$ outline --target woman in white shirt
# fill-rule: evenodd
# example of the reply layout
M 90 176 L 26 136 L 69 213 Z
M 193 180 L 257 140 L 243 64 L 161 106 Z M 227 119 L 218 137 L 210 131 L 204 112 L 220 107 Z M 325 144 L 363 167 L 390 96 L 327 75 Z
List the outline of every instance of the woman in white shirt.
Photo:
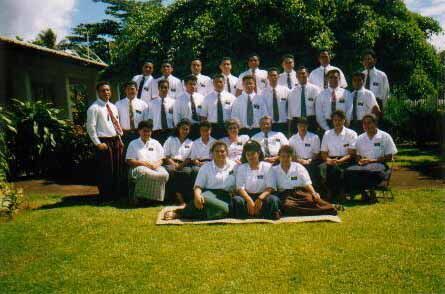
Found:
M 255 141 L 249 140 L 244 146 L 241 159 L 242 164 L 237 168 L 236 175 L 236 189 L 237 195 L 232 198 L 230 209 L 230 213 L 232 217 L 237 218 L 260 217 L 270 219 L 280 219 L 280 201 L 278 197 L 270 193 L 272 189 L 266 189 L 266 176 L 272 164 L 263 161 L 264 157 L 260 144 Z
M 189 202 L 184 209 L 180 209 L 168 212 L 164 215 L 164 219 L 186 218 L 187 219 L 208 219 L 206 220 L 218 219 L 227 217 L 229 213 L 229 206 L 231 199 L 231 194 L 235 187 L 235 179 L 234 170 L 236 163 L 228 158 L 228 149 L 226 144 L 221 141 L 217 141 L 211 146 L 211 151 L 213 156 L 213 160 L 204 164 L 200 169 L 197 176 L 194 187 L 194 201 Z
M 280 148 L 279 153 L 280 163 L 269 170 L 267 177 L 267 187 L 276 193 L 281 200 L 281 213 L 284 215 L 337 215 L 337 209 L 331 204 L 321 199 L 320 195 L 314 190 L 310 177 L 307 171 L 301 164 L 292 161 L 294 150 L 289 145 L 285 145 Z
M 175 128 L 173 136 L 169 137 L 164 144 L 164 153 L 165 157 L 164 164 L 169 173 L 170 177 L 167 190 L 170 195 L 174 195 L 179 205 L 184 205 L 186 200 L 187 201 L 191 200 L 191 193 L 193 185 L 192 169 L 190 166 L 190 155 L 193 141 L 188 138 L 191 128 L 191 121 L 187 119 L 180 120 Z
M 144 198 L 149 200 L 160 201 L 164 201 L 166 181 L 168 181 L 169 175 L 165 168 L 161 166 L 164 156 L 164 151 L 162 145 L 156 140 L 151 138 L 153 123 L 150 119 L 146 121 L 141 121 L 138 125 L 139 138 L 134 140 L 129 144 L 126 155 L 126 163 L 130 166 L 129 177 L 130 182 L 134 182 L 134 188 L 133 197 L 136 203 L 138 199 Z
M 223 138 L 222 141 L 226 143 L 228 147 L 228 157 L 232 160 L 239 164 L 241 163 L 241 156 L 243 151 L 243 147 L 245 143 L 249 140 L 249 135 L 239 135 L 240 124 L 238 120 L 234 119 L 231 119 L 226 122 L 226 130 L 228 136 Z

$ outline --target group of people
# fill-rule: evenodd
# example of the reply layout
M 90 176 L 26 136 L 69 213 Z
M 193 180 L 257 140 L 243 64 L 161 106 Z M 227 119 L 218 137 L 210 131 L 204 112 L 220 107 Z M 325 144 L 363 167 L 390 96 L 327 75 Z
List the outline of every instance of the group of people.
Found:
M 375 68 L 376 56 L 371 50 L 365 52 L 362 59 L 365 71 L 352 74 L 352 91 L 345 90 L 348 84 L 342 71 L 330 64 L 330 53 L 324 49 L 319 55 L 320 66 L 311 72 L 303 66 L 294 71 L 295 61 L 291 54 L 282 57 L 283 73 L 276 68 L 261 71 L 259 55 L 251 54 L 247 62 L 249 69 L 237 78 L 231 74 L 231 59 L 226 57 L 221 60 L 219 73 L 210 78 L 201 74 L 202 64 L 198 58 L 191 61 L 191 74 L 181 81 L 172 75 L 173 68 L 171 62 L 164 62 L 161 67 L 162 76 L 157 79 L 151 77 L 155 66 L 150 62 L 143 63 L 142 74 L 136 76 L 124 86 L 126 97 L 114 105 L 110 102 L 111 88 L 107 82 L 97 83 L 98 98 L 89 108 L 87 114 L 87 131 L 95 146 L 98 171 L 98 186 L 101 198 L 119 197 L 127 184 L 133 199 L 170 200 L 182 205 L 180 209 L 166 213 L 166 220 L 180 217 L 204 219 L 261 217 L 278 220 L 282 215 L 302 215 L 335 214 L 342 206 L 330 204 L 334 200 L 343 200 L 345 195 L 361 194 L 364 201 L 376 202 L 373 188 L 385 178 L 388 167 L 385 162 L 391 161 L 397 150 L 391 136 L 378 128 L 378 120 L 382 117 L 389 90 L 388 80 L 385 74 Z M 317 191 L 322 191 L 323 198 Z

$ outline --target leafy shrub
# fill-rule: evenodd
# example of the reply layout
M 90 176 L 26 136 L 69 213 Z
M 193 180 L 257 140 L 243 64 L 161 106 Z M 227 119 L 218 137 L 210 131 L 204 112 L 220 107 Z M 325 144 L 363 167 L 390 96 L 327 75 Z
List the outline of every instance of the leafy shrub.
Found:
M 23 203 L 24 203 L 25 199 L 22 189 L 15 188 L 13 184 L 7 183 L 3 181 L 0 181 L 0 215 L 4 214 L 10 217 L 13 217 Z

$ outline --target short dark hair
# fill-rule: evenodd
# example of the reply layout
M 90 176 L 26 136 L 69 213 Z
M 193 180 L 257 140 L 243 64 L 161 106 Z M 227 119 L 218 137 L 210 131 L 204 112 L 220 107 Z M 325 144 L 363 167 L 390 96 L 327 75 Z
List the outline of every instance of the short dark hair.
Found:
M 242 79 L 243 83 L 244 82 L 248 80 L 253 80 L 256 84 L 256 82 L 255 78 L 251 75 L 245 75 Z
M 192 124 L 190 120 L 186 118 L 182 119 L 181 119 L 176 126 L 174 130 L 173 136 L 175 137 L 179 137 L 179 131 L 182 126 L 186 125 L 190 127 L 191 127 Z
M 167 59 L 165 60 L 163 60 L 161 64 L 161 68 L 162 67 L 166 65 L 169 65 L 173 67 L 173 65 L 171 61 Z
M 362 121 L 367 118 L 372 120 L 377 126 L 378 122 L 378 118 L 375 114 L 371 113 L 367 113 L 369 114 L 365 114 L 362 119 Z
M 160 79 L 157 84 L 158 84 L 158 90 L 160 88 L 161 84 L 167 84 L 169 87 L 169 81 L 166 79 Z
M 197 78 L 196 76 L 191 74 L 192 75 L 187 75 L 184 79 L 184 84 L 186 84 L 191 81 L 196 82 L 197 82 Z
M 146 61 L 143 63 L 143 67 L 144 66 L 148 64 L 154 65 L 155 64 L 151 61 Z
M 340 77 L 340 71 L 337 69 L 333 69 L 329 70 L 326 74 L 327 77 L 329 77 L 330 74 L 337 73 Z
M 111 87 L 110 83 L 107 81 L 101 81 L 97 83 L 96 86 L 96 91 L 98 91 L 101 87 L 106 85 L 110 87 Z
M 215 141 L 212 145 L 210 149 L 210 153 L 211 152 L 213 153 L 216 148 L 216 147 L 220 146 L 224 146 L 224 150 L 225 149 L 227 153 L 228 151 L 228 147 L 226 143 L 220 140 L 216 140 L 218 141 Z
M 259 154 L 259 161 L 263 161 L 264 159 L 264 154 L 262 150 L 261 146 L 258 142 L 253 140 L 249 140 L 244 144 L 241 157 L 241 162 L 243 163 L 247 163 L 246 153 L 251 151 L 260 153 Z
M 257 57 L 259 61 L 260 59 L 259 53 L 258 55 L 257 53 L 253 52 L 254 53 L 250 53 L 247 57 L 247 60 L 249 60 L 254 57 Z
M 213 80 L 217 79 L 221 79 L 225 80 L 224 76 L 222 74 L 218 73 L 219 74 L 215 74 L 213 77 Z
M 362 52 L 362 58 L 366 56 L 366 55 L 370 55 L 375 59 L 377 57 L 375 51 L 371 49 L 368 49 Z
M 201 59 L 199 57 L 195 57 L 191 59 L 190 63 L 192 63 L 194 61 L 200 61 L 202 63 Z
M 231 61 L 231 57 L 226 56 L 222 58 L 220 64 L 224 62 L 225 61 L 230 61 L 231 63 L 232 59 Z
M 296 123 L 299 124 L 303 124 L 308 125 L 309 123 L 307 117 L 302 116 L 302 117 L 295 118 Z
M 274 67 L 272 67 L 268 69 L 268 73 L 270 73 L 274 71 L 276 71 L 278 73 L 279 72 L 278 68 Z
M 207 120 L 204 120 L 200 122 L 199 127 L 200 128 L 204 127 L 207 128 L 211 129 L 212 128 L 212 124 Z
M 290 155 L 293 155 L 294 153 L 294 149 L 289 145 L 285 145 L 281 146 L 278 152 L 278 156 L 279 155 L 283 153 L 286 153 Z
M 297 72 L 302 71 L 304 70 L 308 72 L 308 69 L 304 66 L 300 66 L 297 68 Z
M 359 77 L 363 80 L 365 80 L 366 76 L 364 73 L 360 72 L 354 72 L 352 76 L 352 78 L 357 77 Z
M 335 111 L 331 113 L 331 120 L 335 117 L 333 116 L 337 116 L 342 119 L 346 119 L 346 113 L 342 110 L 339 109 L 335 110 Z
M 134 81 L 129 81 L 124 84 L 124 89 L 127 89 L 125 88 L 133 86 L 137 88 L 138 88 L 138 86 L 136 82 Z
M 153 128 L 153 123 L 152 119 L 148 119 L 146 120 L 140 121 L 138 125 L 137 129 L 140 130 L 144 128 L 147 128 L 152 130 Z
M 295 60 L 294 55 L 290 54 L 284 54 L 281 59 L 281 63 L 282 62 L 286 59 L 290 59 L 294 60 L 294 58 Z
M 324 52 L 327 52 L 329 56 L 331 55 L 330 50 L 326 48 L 322 48 L 318 51 L 318 55 L 319 55 Z

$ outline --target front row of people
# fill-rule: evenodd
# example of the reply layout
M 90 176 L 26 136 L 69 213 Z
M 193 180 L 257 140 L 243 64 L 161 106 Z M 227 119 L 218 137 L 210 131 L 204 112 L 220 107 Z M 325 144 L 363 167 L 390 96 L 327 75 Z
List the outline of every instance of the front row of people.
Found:
M 236 121 L 229 121 L 227 125 L 228 137 L 217 141 L 211 137 L 211 124 L 205 121 L 200 124 L 200 138 L 192 142 L 187 138 L 192 124 L 186 119 L 177 124 L 175 134 L 167 139 L 163 147 L 151 136 L 153 124 L 150 120 L 140 122 L 138 128 L 140 137 L 130 143 L 126 156 L 127 163 L 130 167 L 129 178 L 135 198 L 146 198 L 163 202 L 166 188 L 184 207 L 166 214 L 165 219 L 179 218 L 212 219 L 228 217 L 244 218 L 255 217 L 278 219 L 283 215 L 311 215 L 326 214 L 335 215 L 338 208 L 328 202 L 339 198 L 345 192 L 361 193 L 366 200 L 374 196 L 365 192 L 377 185 L 384 179 L 388 167 L 384 162 L 391 161 L 397 150 L 390 135 L 378 129 L 376 117 L 372 114 L 363 117 L 364 133 L 357 138 L 357 134 L 344 126 L 346 113 L 336 110 L 332 115 L 333 128 L 325 133 L 321 145 L 321 156 L 317 147 L 318 137 L 306 131 L 308 121 L 301 120 L 298 124 L 298 133 L 290 139 L 290 143 L 280 144 L 273 154 L 269 154 L 279 139 L 268 140 L 267 119 L 263 121 L 261 131 L 265 133 L 265 138 L 260 139 L 253 137 L 251 141 L 245 135 L 238 135 L 239 125 Z M 316 191 L 325 188 L 329 191 L 323 199 Z

